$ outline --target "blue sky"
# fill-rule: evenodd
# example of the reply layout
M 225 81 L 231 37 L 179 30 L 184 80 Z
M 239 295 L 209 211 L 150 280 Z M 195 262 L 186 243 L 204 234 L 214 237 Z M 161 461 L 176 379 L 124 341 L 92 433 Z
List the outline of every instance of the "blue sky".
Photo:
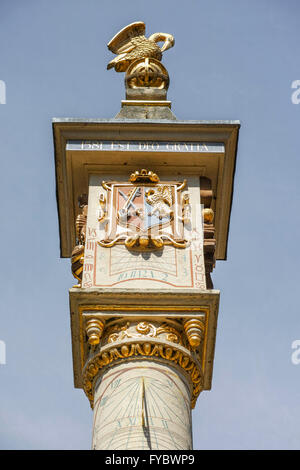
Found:
M 221 297 L 212 390 L 201 394 L 193 414 L 194 449 L 299 449 L 300 365 L 291 363 L 292 341 L 300 339 L 299 304 L 299 234 L 300 106 L 292 103 L 292 81 L 300 79 L 300 59 L 298 50 L 300 31 L 300 3 L 296 0 L 219 0 L 153 1 L 47 0 L 0 0 L 0 79 L 6 83 L 6 105 L 0 104 L 0 124 L 2 247 L 0 340 L 6 342 L 7 364 L 0 366 L 0 449 L 89 449 L 91 445 L 92 413 L 83 391 L 73 387 L 68 290 L 74 283 L 68 259 L 59 259 L 59 237 L 55 190 L 54 154 L 51 121 L 54 117 L 111 118 L 117 114 L 124 95 L 123 76 L 105 68 L 113 56 L 105 46 L 115 33 L 132 21 L 145 21 L 147 34 L 162 31 L 175 35 L 176 45 L 165 53 L 163 61 L 169 72 L 171 81 L 168 97 L 177 118 L 196 120 L 239 119 L 241 123 L 227 261 L 218 261 L 213 276 L 215 288 L 221 289 Z

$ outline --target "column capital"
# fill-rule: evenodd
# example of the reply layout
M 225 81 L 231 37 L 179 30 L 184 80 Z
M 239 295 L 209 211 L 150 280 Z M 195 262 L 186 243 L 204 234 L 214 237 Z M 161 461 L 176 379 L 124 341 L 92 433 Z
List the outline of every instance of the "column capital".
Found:
M 203 389 L 208 391 L 211 387 L 212 371 L 219 298 L 219 291 L 187 292 L 178 296 L 171 293 L 152 290 L 146 293 L 140 291 L 132 292 L 129 299 L 127 291 L 123 300 L 121 290 L 115 291 L 104 290 L 101 295 L 97 289 L 92 296 L 90 290 L 75 288 L 70 290 L 70 298 L 72 314 L 73 354 L 75 378 L 75 386 L 83 388 L 93 407 L 94 387 L 97 379 L 107 367 L 122 362 L 145 360 L 159 361 L 181 370 L 189 380 L 191 388 L 191 406 L 194 407 L 197 398 Z M 120 303 L 115 304 L 116 294 Z M 94 341 L 95 334 L 98 334 L 97 341 Z

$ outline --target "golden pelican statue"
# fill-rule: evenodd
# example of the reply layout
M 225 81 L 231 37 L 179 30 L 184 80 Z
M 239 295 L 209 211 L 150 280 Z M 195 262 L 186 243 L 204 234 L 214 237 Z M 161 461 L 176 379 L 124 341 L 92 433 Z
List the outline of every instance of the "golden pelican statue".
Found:
M 136 22 L 127 26 L 117 33 L 107 45 L 110 51 L 118 55 L 111 61 L 110 61 L 106 68 L 109 69 L 114 67 L 117 72 L 125 72 L 131 63 L 136 60 L 146 58 L 151 58 L 160 61 L 162 58 L 162 53 L 166 50 L 174 46 L 175 41 L 173 36 L 171 34 L 161 33 L 154 33 L 148 38 L 145 37 L 145 22 Z M 165 43 L 160 47 L 156 44 L 159 42 Z

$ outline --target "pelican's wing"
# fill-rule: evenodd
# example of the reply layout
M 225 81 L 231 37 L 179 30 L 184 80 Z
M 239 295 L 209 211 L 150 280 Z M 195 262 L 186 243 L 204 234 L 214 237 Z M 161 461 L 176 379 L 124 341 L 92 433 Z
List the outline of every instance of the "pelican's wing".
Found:
M 136 22 L 127 26 L 117 33 L 108 44 L 108 47 L 113 53 L 118 54 L 130 52 L 135 46 L 132 44 L 131 40 L 136 37 L 145 35 L 145 22 Z

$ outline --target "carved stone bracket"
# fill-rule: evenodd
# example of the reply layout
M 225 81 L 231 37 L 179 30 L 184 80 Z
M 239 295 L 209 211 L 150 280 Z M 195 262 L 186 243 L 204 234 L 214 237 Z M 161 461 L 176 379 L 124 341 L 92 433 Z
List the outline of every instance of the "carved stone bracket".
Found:
M 90 345 L 95 345 L 99 344 L 100 340 L 102 334 L 104 329 L 105 321 L 94 318 L 88 320 L 86 326 L 86 332 L 88 337 L 88 341 Z
M 184 321 L 184 329 L 189 343 L 193 350 L 200 346 L 201 342 L 202 341 L 204 336 L 205 324 L 203 320 L 194 318 Z

